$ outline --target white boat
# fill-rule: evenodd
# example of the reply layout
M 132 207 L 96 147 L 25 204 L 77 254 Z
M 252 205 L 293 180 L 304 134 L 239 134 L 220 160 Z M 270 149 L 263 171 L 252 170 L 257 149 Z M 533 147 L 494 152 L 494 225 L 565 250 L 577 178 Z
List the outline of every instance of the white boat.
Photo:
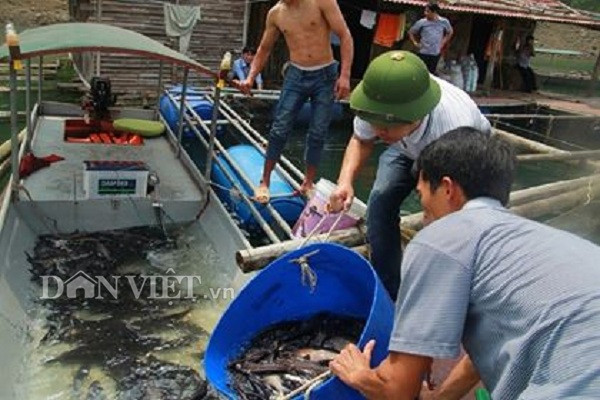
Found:
M 88 115 L 80 106 L 42 100 L 41 90 L 36 104 L 30 107 L 30 69 L 31 59 L 66 52 L 100 51 L 140 55 L 161 60 L 172 63 L 184 68 L 186 78 L 190 70 L 217 78 L 208 68 L 140 34 L 108 25 L 70 23 L 47 26 L 24 31 L 20 36 L 20 50 L 0 47 L 0 59 L 21 59 L 26 67 L 27 126 L 25 139 L 18 146 L 15 111 L 16 73 L 11 60 L 12 106 L 12 176 L 4 191 L 0 211 L 0 383 L 0 398 L 38 399 L 64 397 L 74 381 L 83 394 L 97 392 L 102 381 L 106 397 L 123 397 L 123 389 L 108 389 L 105 381 L 91 378 L 102 366 L 80 364 L 59 367 L 49 362 L 42 344 L 50 332 L 44 324 L 46 309 L 40 302 L 41 287 L 32 283 L 30 258 L 40 237 L 51 235 L 55 240 L 75 234 L 92 236 L 102 231 L 151 226 L 167 229 L 177 226 L 182 234 L 202 239 L 188 243 L 186 276 L 206 273 L 214 287 L 237 289 L 248 278 L 236 266 L 235 251 L 253 248 L 248 238 L 216 195 L 210 183 L 211 164 L 222 162 L 214 156 L 205 160 L 206 171 L 201 171 L 181 145 L 182 128 L 186 122 L 207 147 L 207 154 L 214 155 L 213 148 L 220 150 L 220 142 L 215 138 L 216 116 L 212 122 L 200 121 L 193 112 L 188 117 L 181 113 L 178 133 L 168 128 L 164 136 L 144 139 L 142 146 L 114 143 L 85 143 L 66 140 L 66 125 L 88 119 Z M 127 118 L 154 121 L 163 119 L 156 110 L 104 107 L 97 105 L 92 113 L 106 112 L 108 120 Z M 273 223 L 266 223 L 260 214 L 255 216 L 267 234 L 267 243 L 276 243 L 290 238 L 290 228 L 272 209 Z M 19 176 L 19 165 L 29 152 L 39 156 L 58 155 L 64 159 L 25 177 Z M 227 299 L 199 310 L 193 307 L 191 313 L 215 322 Z M 215 253 L 219 261 L 212 271 L 202 271 L 202 262 L 192 257 L 208 257 Z M 201 355 L 196 354 L 170 355 L 178 360 L 185 359 L 198 367 Z M 253 143 L 264 152 L 259 142 L 265 141 L 253 130 Z M 183 96 L 178 97 L 179 109 L 186 108 L 184 79 Z M 235 124 L 248 135 L 252 128 L 239 121 Z M 219 88 L 206 95 L 218 104 Z M 233 110 L 223 110 L 228 119 L 237 118 Z M 54 355 L 60 359 L 60 349 L 53 345 Z M 182 277 L 183 273 L 170 269 L 166 272 Z M 56 391 L 41 386 L 58 384 Z M 251 212 L 255 205 L 245 197 Z M 77 352 L 79 347 L 62 349 Z M 292 179 L 292 186 L 298 187 L 297 180 Z M 133 319 L 139 322 L 142 315 Z

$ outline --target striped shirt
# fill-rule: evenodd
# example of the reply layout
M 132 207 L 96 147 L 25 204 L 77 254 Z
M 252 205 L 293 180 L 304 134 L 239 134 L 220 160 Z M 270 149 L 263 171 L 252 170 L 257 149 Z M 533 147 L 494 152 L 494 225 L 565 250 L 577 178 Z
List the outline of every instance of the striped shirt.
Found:
M 440 86 L 441 92 L 441 97 L 440 101 L 430 114 L 425 117 L 417 129 L 407 137 L 391 145 L 395 147 L 402 153 L 411 159 L 416 160 L 423 149 L 430 143 L 436 140 L 448 132 L 460 127 L 471 127 L 481 131 L 491 133 L 490 123 L 480 111 L 475 103 L 467 93 L 447 82 L 436 77 L 433 77 Z M 368 122 L 358 117 L 354 117 L 354 135 L 361 140 L 372 140 L 376 137 L 373 127 Z
M 460 210 L 434 222 L 420 232 L 409 244 L 401 267 L 402 277 L 396 309 L 396 319 L 389 350 L 440 358 L 452 358 L 457 356 L 462 343 L 494 400 L 513 399 L 543 400 L 554 399 L 600 399 L 600 247 L 569 233 L 515 215 L 490 198 L 479 198 L 470 201 Z

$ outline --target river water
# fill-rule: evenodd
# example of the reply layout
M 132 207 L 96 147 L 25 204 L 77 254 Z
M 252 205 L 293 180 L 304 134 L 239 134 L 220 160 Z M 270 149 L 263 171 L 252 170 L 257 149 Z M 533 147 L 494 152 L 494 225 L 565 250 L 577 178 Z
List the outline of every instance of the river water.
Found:
M 30 312 L 26 335 L 30 349 L 24 360 L 22 379 L 16 385 L 17 397 L 25 399 L 162 399 L 191 398 L 188 392 L 197 387 L 191 383 L 203 382 L 202 360 L 208 338 L 224 309 L 237 292 L 243 279 L 236 266 L 224 264 L 215 250 L 207 233 L 195 225 L 172 232 L 176 245 L 150 251 L 145 257 L 131 261 L 119 267 L 116 273 L 121 276 L 139 273 L 150 276 L 163 276 L 194 277 L 192 286 L 185 281 L 178 289 L 185 290 L 181 298 L 171 295 L 169 299 L 146 293 L 135 299 L 120 287 L 117 299 L 110 297 L 108 291 L 101 292 L 107 301 L 86 300 L 74 307 L 75 300 L 57 303 L 60 299 L 43 303 L 37 302 Z M 31 296 L 40 296 L 40 287 L 32 283 Z M 49 296 L 55 296 L 54 286 L 50 285 Z M 186 290 L 193 286 L 193 291 Z

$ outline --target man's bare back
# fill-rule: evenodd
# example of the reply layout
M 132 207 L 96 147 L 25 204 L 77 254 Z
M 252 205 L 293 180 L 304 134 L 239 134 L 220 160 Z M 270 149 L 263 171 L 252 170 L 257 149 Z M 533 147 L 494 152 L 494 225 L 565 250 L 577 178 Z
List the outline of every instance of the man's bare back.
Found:
M 334 60 L 330 42 L 330 33 L 331 29 L 326 19 L 319 0 L 280 0 L 269 12 L 267 23 L 271 22 L 284 36 L 290 55 L 290 61 L 300 66 L 309 67 L 327 64 Z

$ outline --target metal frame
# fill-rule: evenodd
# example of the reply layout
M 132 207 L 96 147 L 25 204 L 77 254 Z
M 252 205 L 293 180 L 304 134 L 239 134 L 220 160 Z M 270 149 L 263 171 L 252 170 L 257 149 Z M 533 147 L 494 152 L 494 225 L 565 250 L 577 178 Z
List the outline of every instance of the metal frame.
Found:
M 210 147 L 210 144 L 194 123 L 195 122 L 202 128 L 207 135 L 211 135 L 209 139 L 213 140 L 214 146 L 213 151 L 207 153 L 207 167 L 214 157 L 214 148 L 216 148 L 238 175 L 245 184 L 254 190 L 254 186 L 250 179 L 231 158 L 224 147 L 216 137 L 216 132 L 212 133 L 218 124 L 212 122 L 210 127 L 190 106 L 186 101 L 184 106 L 188 113 L 179 112 L 184 118 L 185 122 L 195 134 L 207 151 Z M 246 196 L 242 196 L 242 198 L 261 227 L 270 240 L 276 243 L 281 241 L 262 216 L 252 201 Z M 290 227 L 276 210 L 270 204 L 266 204 L 265 207 L 271 216 L 281 229 L 290 237 L 292 237 L 292 232 Z M 241 193 L 243 193 L 243 189 L 236 183 L 235 179 L 231 176 L 218 158 L 213 159 L 221 169 L 233 187 Z M 165 94 L 176 108 L 181 103 L 181 99 L 177 99 L 169 92 L 165 90 Z M 207 182 L 210 182 L 210 174 L 211 168 L 207 169 L 208 173 Z M 218 115 L 219 107 L 215 106 L 212 111 L 216 109 Z M 291 180 L 296 186 L 297 182 Z M 217 117 L 215 116 L 213 112 L 213 118 Z
M 18 189 L 19 179 L 19 155 L 17 150 L 19 145 L 17 126 L 17 72 L 16 72 L 13 60 L 9 60 L 10 86 L 10 105 L 11 115 L 10 119 L 11 127 L 11 165 L 12 171 L 11 189 L 13 193 L 16 193 Z

